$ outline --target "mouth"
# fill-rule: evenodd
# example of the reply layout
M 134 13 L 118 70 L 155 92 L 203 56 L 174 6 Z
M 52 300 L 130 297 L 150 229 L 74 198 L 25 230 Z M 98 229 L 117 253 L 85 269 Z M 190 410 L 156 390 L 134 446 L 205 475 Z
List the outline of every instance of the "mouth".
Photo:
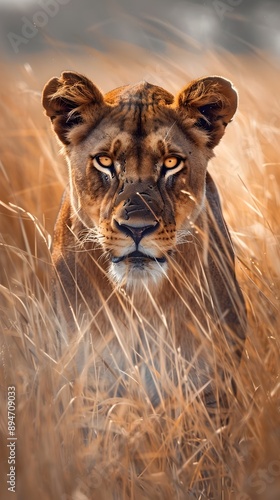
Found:
M 149 260 L 151 260 L 159 263 L 162 264 L 166 262 L 166 258 L 164 257 L 156 258 L 143 253 L 139 251 L 135 251 L 127 255 L 120 257 L 112 257 L 112 262 L 115 263 L 119 263 L 125 260 L 126 260 L 132 263 L 138 263 L 143 262 Z

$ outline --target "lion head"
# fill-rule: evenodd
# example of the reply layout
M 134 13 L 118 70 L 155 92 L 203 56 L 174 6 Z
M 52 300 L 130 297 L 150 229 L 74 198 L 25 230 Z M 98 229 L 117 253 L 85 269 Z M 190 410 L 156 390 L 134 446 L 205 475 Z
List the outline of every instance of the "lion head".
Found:
M 157 283 L 168 273 L 169 263 L 181 242 L 185 242 L 193 232 L 200 214 L 205 210 L 206 174 L 207 164 L 227 125 L 234 115 L 237 105 L 237 94 L 229 80 L 216 76 L 205 77 L 191 82 L 175 97 L 164 89 L 146 82 L 119 88 L 103 95 L 89 79 L 77 73 L 63 72 L 60 78 L 53 78 L 46 85 L 43 94 L 43 104 L 59 140 L 63 143 L 69 167 L 72 217 L 76 217 L 83 229 L 77 236 L 101 246 L 109 264 L 108 271 L 113 282 L 130 286 L 140 282 Z

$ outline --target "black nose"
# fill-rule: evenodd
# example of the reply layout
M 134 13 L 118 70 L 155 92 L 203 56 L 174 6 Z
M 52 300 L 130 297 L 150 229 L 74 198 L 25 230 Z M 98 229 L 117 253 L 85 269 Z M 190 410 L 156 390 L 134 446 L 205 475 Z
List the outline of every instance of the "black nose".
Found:
M 116 228 L 128 236 L 132 238 L 136 245 L 137 246 L 140 242 L 143 237 L 148 235 L 157 230 L 158 226 L 159 228 L 159 223 L 155 220 L 154 223 L 148 224 L 144 226 L 131 225 L 127 224 L 119 223 L 115 220 Z

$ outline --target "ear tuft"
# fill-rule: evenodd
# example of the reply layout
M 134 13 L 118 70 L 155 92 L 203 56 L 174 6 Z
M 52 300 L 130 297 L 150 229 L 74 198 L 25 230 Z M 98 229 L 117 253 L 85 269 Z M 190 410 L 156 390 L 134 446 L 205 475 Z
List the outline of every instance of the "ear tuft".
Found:
M 224 133 L 226 126 L 231 120 L 236 111 L 238 99 L 237 92 L 234 88 L 229 80 L 216 76 L 210 76 L 193 81 L 181 91 L 176 100 L 176 104 L 182 114 L 186 114 L 189 118 L 193 118 L 195 122 L 194 126 L 205 130 L 209 136 L 208 147 L 212 148 L 217 145 Z
M 75 72 L 66 71 L 61 74 L 60 78 L 54 77 L 44 86 L 42 97 L 42 104 L 46 111 L 46 115 L 50 117 L 53 127 L 59 138 L 65 144 L 70 144 L 67 136 L 70 129 L 75 126 L 82 123 L 88 122 L 98 115 L 98 109 L 104 102 L 102 94 L 96 86 L 87 78 Z

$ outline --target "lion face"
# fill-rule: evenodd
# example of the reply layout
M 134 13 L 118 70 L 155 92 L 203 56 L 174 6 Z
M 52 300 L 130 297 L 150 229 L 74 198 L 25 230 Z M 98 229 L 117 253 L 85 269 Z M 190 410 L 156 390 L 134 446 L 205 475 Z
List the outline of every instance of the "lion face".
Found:
M 212 149 L 219 141 L 236 108 L 236 93 L 228 81 L 217 77 L 212 77 L 195 81 L 182 91 L 176 99 L 165 90 L 147 83 L 117 89 L 103 96 L 90 81 L 74 73 L 64 73 L 60 79 L 52 79 L 44 90 L 43 103 L 60 139 L 64 144 L 69 165 L 71 202 L 73 212 L 85 229 L 81 238 L 101 245 L 108 262 L 110 277 L 118 284 L 132 286 L 141 283 L 158 283 L 168 272 L 170 258 L 195 230 L 196 221 L 205 204 L 205 179 L 208 160 L 213 154 Z
M 143 109 L 142 104 L 138 108 L 124 111 L 125 117 L 124 131 L 120 131 L 120 125 L 114 116 L 118 109 L 108 114 L 88 137 L 71 151 L 70 156 L 73 198 L 72 202 L 83 223 L 88 229 L 87 237 L 97 239 L 102 246 L 110 264 L 110 274 L 117 283 L 135 284 L 137 280 L 158 282 L 159 278 L 167 272 L 168 260 L 178 244 L 192 229 L 204 202 L 206 159 L 192 141 L 183 135 L 173 117 L 158 110 L 156 115 Z M 141 134 L 139 130 L 139 117 L 141 113 Z M 155 118 L 161 118 L 160 125 L 156 124 Z

